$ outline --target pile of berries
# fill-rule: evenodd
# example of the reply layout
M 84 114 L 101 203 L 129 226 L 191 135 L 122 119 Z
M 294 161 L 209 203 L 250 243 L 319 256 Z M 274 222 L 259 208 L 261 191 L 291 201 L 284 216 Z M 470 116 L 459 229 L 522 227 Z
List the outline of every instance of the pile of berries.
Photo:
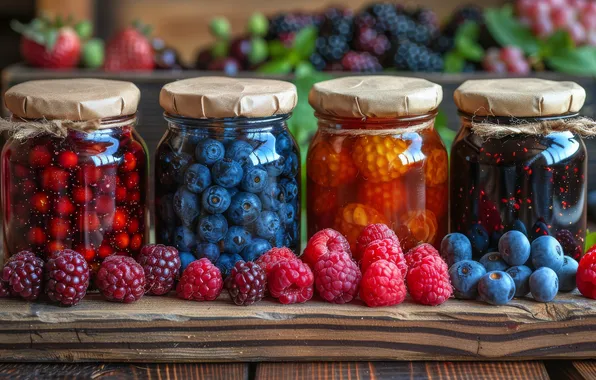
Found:
M 578 262 L 570 256 L 565 255 L 565 251 L 557 239 L 549 235 L 542 235 L 530 241 L 522 231 L 510 230 L 502 235 L 498 242 L 498 251 L 486 253 L 477 261 L 473 260 L 473 244 L 467 236 L 460 233 L 450 233 L 442 240 L 440 252 L 442 256 L 450 266 L 449 273 L 454 289 L 456 298 L 467 299 L 478 299 L 494 305 L 504 305 L 516 297 L 524 297 L 530 293 L 537 302 L 551 302 L 559 292 L 570 292 L 576 288 L 576 275 L 578 271 Z
M 494 73 L 504 73 L 527 74 L 531 71 L 531 67 L 521 48 L 510 46 L 509 47 L 499 48 L 491 48 L 487 51 L 482 63 L 484 70 Z
M 288 131 L 262 132 L 237 136 L 215 131 L 211 136 L 170 133 L 170 139 L 161 144 L 157 154 L 156 183 L 156 233 L 158 242 L 173 246 L 179 251 L 182 262 L 186 265 L 197 259 L 206 258 L 216 265 L 224 276 L 229 274 L 236 263 L 240 261 L 251 262 L 272 248 L 285 246 L 296 251 L 299 243 L 299 214 L 300 210 L 299 183 L 300 159 L 294 140 Z

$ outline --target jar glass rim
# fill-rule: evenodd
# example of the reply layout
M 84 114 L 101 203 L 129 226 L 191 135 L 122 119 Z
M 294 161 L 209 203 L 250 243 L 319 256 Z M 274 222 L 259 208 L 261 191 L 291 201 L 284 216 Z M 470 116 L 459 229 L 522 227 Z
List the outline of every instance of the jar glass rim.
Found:
M 212 118 L 206 118 L 202 119 L 196 118 L 191 118 L 178 115 L 174 115 L 164 112 L 163 115 L 164 119 L 169 122 L 175 124 L 179 124 L 187 126 L 204 127 L 210 127 L 216 125 L 220 126 L 239 127 L 262 127 L 268 124 L 277 123 L 281 123 L 287 120 L 291 117 L 292 113 L 275 115 L 264 117 L 254 117 L 256 118 L 240 117 Z
M 478 121 L 489 122 L 493 124 L 502 124 L 506 125 L 513 124 L 517 124 L 521 121 L 531 123 L 558 120 L 570 119 L 575 118 L 581 115 L 578 113 L 570 113 L 558 115 L 552 115 L 541 117 L 524 117 L 508 116 L 490 115 L 486 115 L 480 116 L 471 114 L 458 110 L 458 115 L 462 117 L 467 120 L 474 121 Z

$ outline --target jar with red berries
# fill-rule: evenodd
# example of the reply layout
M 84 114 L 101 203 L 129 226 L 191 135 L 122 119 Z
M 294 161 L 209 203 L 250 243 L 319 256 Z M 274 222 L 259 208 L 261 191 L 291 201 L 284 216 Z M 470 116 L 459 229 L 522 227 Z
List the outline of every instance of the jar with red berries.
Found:
M 471 240 L 475 258 L 496 250 L 500 236 L 508 230 L 520 230 L 531 240 L 544 235 L 552 235 L 559 240 L 566 254 L 576 257 L 581 256 L 586 230 L 586 203 L 588 164 L 586 148 L 581 137 L 595 134 L 594 121 L 578 116 L 586 96 L 584 89 L 576 83 L 521 78 L 517 79 L 480 80 L 467 81 L 456 90 L 454 98 L 459 109 L 462 126 L 451 149 L 450 226 L 452 231 L 466 234 Z
M 396 232 L 404 249 L 408 249 L 421 242 L 438 244 L 447 231 L 447 195 L 448 159 L 446 149 L 434 126 L 437 109 L 442 99 L 441 86 L 422 79 L 387 76 L 366 76 L 341 78 L 318 83 L 310 90 L 309 101 L 318 119 L 318 130 L 311 143 L 307 159 L 307 223 L 309 236 L 324 228 L 334 228 L 346 236 L 352 247 L 363 228 L 370 223 L 386 223 Z
M 10 120 L 3 121 L 2 128 L 11 135 L 2 152 L 2 192 L 4 252 L 8 257 L 22 250 L 29 250 L 44 258 L 55 251 L 69 248 L 81 253 L 89 263 L 98 263 L 111 254 L 135 254 L 147 240 L 147 202 L 148 157 L 146 146 L 135 129 L 137 107 L 140 95 L 139 89 L 130 82 L 90 79 L 29 81 L 12 87 L 5 93 L 5 103 L 12 116 Z
M 155 180 L 156 214 L 156 242 L 174 246 L 185 256 L 199 258 L 207 257 L 226 273 L 237 260 L 253 261 L 273 246 L 286 246 L 298 252 L 300 240 L 300 157 L 297 145 L 288 129 L 286 122 L 297 102 L 296 87 L 291 83 L 274 80 L 202 77 L 173 82 L 163 87 L 159 100 L 168 126 L 156 152 Z

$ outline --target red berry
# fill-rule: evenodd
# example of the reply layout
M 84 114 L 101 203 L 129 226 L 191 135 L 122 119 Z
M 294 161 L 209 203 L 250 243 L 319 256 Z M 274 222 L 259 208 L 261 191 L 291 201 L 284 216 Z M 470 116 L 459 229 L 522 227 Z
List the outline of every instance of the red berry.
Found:
M 580 260 L 576 276 L 577 288 L 583 296 L 592 299 L 596 299 L 596 246 L 592 246 Z
M 240 305 L 247 306 L 255 303 L 259 301 L 264 297 L 266 286 L 266 276 L 265 272 L 258 264 L 251 262 L 238 261 L 232 269 L 225 281 L 225 286 L 228 291 L 231 298 L 236 305 Z
M 397 266 L 405 279 L 408 269 L 401 247 L 398 242 L 390 238 L 375 241 L 369 244 L 364 251 L 362 257 L 360 264 L 361 266 L 362 272 L 366 272 L 368 268 L 372 263 L 382 259 L 392 262 L 397 265 Z
M 25 35 L 22 36 L 20 50 L 23 57 L 30 66 L 54 69 L 63 69 L 75 67 L 79 61 L 81 46 L 81 42 L 79 37 L 71 27 L 62 27 L 58 29 L 48 29 L 57 33 L 51 46 L 47 44 L 41 44 Z
M 136 70 L 150 70 L 154 68 L 154 52 L 151 44 L 145 35 L 133 27 L 129 27 L 120 32 L 110 40 L 106 47 L 104 69 L 107 71 L 116 72 Z
M 82 213 L 77 216 L 77 226 L 80 231 L 96 231 L 100 226 L 100 221 L 96 213 L 87 211 L 87 212 Z
M 314 270 L 315 283 L 317 291 L 322 298 L 328 302 L 339 304 L 347 303 L 356 297 L 362 275 L 358 266 L 346 252 L 333 252 L 319 260 L 315 265 Z
M 78 304 L 84 297 L 89 286 L 90 270 L 87 262 L 83 256 L 77 252 L 67 249 L 67 250 L 55 252 L 47 262 L 45 266 L 45 292 L 52 301 L 58 303 L 63 306 L 72 306 Z
M 430 254 L 420 260 L 411 267 L 406 277 L 408 289 L 413 300 L 418 303 L 433 306 L 442 304 L 452 295 L 453 291 L 448 271 L 448 267 L 444 260 L 438 255 Z
M 402 303 L 405 299 L 407 291 L 404 280 L 399 268 L 393 263 L 386 260 L 378 260 L 370 265 L 366 272 L 363 275 L 360 287 L 360 298 L 370 307 L 392 306 Z
M 36 184 L 33 180 L 29 179 L 25 179 L 19 188 L 19 193 L 16 195 L 30 195 L 34 193 L 32 192 L 35 192 L 37 188 Z
M 128 223 L 127 230 L 130 234 L 133 234 L 139 231 L 140 225 L 139 219 L 137 218 L 131 218 Z
M 181 264 L 178 252 L 175 248 L 159 244 L 151 244 L 143 247 L 138 255 L 137 260 L 144 270 L 146 280 L 145 287 L 145 293 L 155 295 L 162 295 L 167 293 L 172 289 L 175 280 L 178 276 L 180 270 Z
M 113 196 L 115 192 L 117 183 L 116 168 L 114 167 L 104 167 L 104 173 L 100 180 L 99 180 L 97 188 L 100 193 L 104 194 L 108 194 Z
M 122 161 L 119 167 L 120 170 L 124 172 L 130 172 L 132 171 L 136 168 L 137 162 L 135 155 L 131 152 L 125 152 L 123 156 Z
M 575 260 L 579 260 L 583 252 L 581 245 L 577 241 L 571 231 L 564 229 L 562 229 L 557 232 L 555 236 L 557 240 L 561 245 L 563 249 L 564 254 L 569 256 L 575 259 Z
M 46 167 L 51 163 L 52 157 L 51 153 L 48 147 L 44 145 L 38 145 L 33 147 L 29 153 L 29 163 L 31 167 L 38 168 Z
M 346 238 L 339 231 L 328 228 L 315 233 L 309 240 L 303 254 L 300 258 L 312 268 L 320 258 L 325 256 L 332 252 L 343 252 L 347 253 L 351 256 L 350 246 Z
M 57 239 L 64 239 L 68 236 L 70 228 L 70 221 L 62 218 L 54 217 L 49 222 L 48 228 L 50 237 Z
M 65 249 L 65 246 L 63 242 L 56 240 L 52 241 L 50 241 L 47 245 L 47 249 L 46 249 L 48 256 L 48 257 L 55 253 L 56 252 Z
M 176 292 L 178 297 L 182 299 L 198 301 L 211 301 L 216 299 L 221 293 L 223 286 L 223 279 L 220 270 L 206 258 L 191 262 L 184 271 L 177 285 Z
M 129 247 L 131 251 L 135 252 L 139 250 L 141 247 L 143 243 L 143 236 L 140 234 L 134 234 L 131 238 Z
M 109 301 L 129 303 L 139 300 L 143 295 L 145 291 L 145 277 L 143 269 L 135 260 L 130 257 L 124 256 L 110 256 L 104 260 L 96 276 L 96 285 L 101 294 Z
M 140 177 L 139 173 L 135 172 L 133 172 L 125 175 L 124 181 L 124 185 L 125 185 L 127 189 L 134 189 L 138 187 L 140 181 Z
M 88 263 L 94 260 L 96 255 L 96 252 L 94 248 L 90 246 L 86 246 L 82 244 L 75 246 L 75 251 L 79 252 L 85 259 Z
M 14 175 L 18 178 L 30 178 L 31 176 L 31 170 L 27 167 L 23 165 L 17 164 L 14 165 L 13 171 Z
M 99 248 L 98 250 L 98 254 L 101 259 L 104 259 L 114 254 L 115 252 L 113 248 L 108 244 L 106 243 L 102 243 Z
M 101 177 L 101 168 L 95 166 L 91 164 L 86 164 L 81 166 L 77 172 L 77 181 L 82 185 L 91 186 L 95 186 L 99 181 Z
M 55 199 L 53 210 L 57 215 L 66 216 L 70 215 L 75 211 L 75 207 L 74 205 L 68 197 L 69 196 L 61 196 Z
M 65 169 L 72 169 L 76 167 L 78 163 L 78 158 L 77 154 L 72 151 L 62 151 L 58 156 L 58 161 L 59 165 Z
M 43 214 L 47 213 L 50 209 L 50 200 L 47 194 L 46 194 L 42 192 L 36 194 L 31 198 L 31 202 L 33 210 Z
M 127 199 L 127 191 L 125 187 L 123 186 L 118 186 L 117 185 L 116 190 L 115 198 L 118 203 L 125 202 Z
M 279 247 L 274 247 L 262 255 L 255 261 L 265 272 L 268 277 L 273 266 L 280 261 L 284 261 L 296 259 L 296 256 L 293 251 L 288 248 L 284 247 L 278 248 Z
M 109 195 L 99 195 L 96 199 L 95 206 L 96 212 L 99 214 L 107 214 L 114 211 L 116 207 L 115 204 L 114 197 Z
M 298 259 L 282 261 L 275 264 L 267 277 L 268 283 L 268 288 L 270 293 L 274 298 L 278 298 L 282 304 L 301 303 L 305 302 L 311 299 L 313 295 L 314 276 L 309 266 L 305 263 Z
M 80 205 L 85 204 L 86 204 L 92 201 L 94 195 L 92 190 L 90 187 L 84 186 L 86 187 L 76 187 L 72 189 L 72 196 L 75 203 Z
M 405 260 L 409 268 L 415 265 L 426 256 L 433 255 L 440 256 L 439 252 L 430 244 L 425 243 L 417 246 L 409 250 L 405 255 Z
M 128 247 L 130 243 L 130 236 L 125 232 L 120 232 L 115 235 L 113 239 L 113 243 L 116 248 L 120 250 L 126 250 Z
M 358 257 L 362 258 L 365 248 L 371 243 L 377 240 L 387 239 L 391 239 L 395 241 L 399 244 L 399 240 L 397 236 L 394 231 L 384 224 L 370 224 L 363 229 L 358 238 L 356 243 L 357 251 L 356 253 Z
M 141 198 L 141 196 L 140 191 L 130 191 L 127 195 L 127 199 L 126 197 L 127 202 L 132 203 L 136 203 L 140 202 Z
M 56 192 L 58 192 L 64 189 L 68 186 L 69 182 L 69 173 L 65 170 L 54 166 L 50 166 L 43 170 L 41 178 L 41 183 L 43 188 Z
M 125 210 L 119 208 L 115 211 L 112 223 L 112 230 L 115 231 L 120 231 L 126 228 L 128 221 L 128 216 Z
M 30 251 L 22 251 L 11 257 L 7 260 L 0 276 L 0 280 L 4 282 L 12 296 L 17 296 L 28 301 L 36 300 L 41 292 L 44 262 Z
M 43 228 L 39 227 L 33 227 L 29 230 L 28 235 L 28 239 L 31 244 L 36 245 L 41 245 L 45 243 L 46 241 L 46 235 Z

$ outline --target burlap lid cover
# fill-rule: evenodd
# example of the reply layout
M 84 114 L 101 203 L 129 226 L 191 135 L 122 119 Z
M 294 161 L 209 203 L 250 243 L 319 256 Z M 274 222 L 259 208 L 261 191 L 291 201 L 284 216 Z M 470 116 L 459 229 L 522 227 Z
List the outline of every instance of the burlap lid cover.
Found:
M 392 76 L 352 76 L 320 82 L 314 85 L 309 94 L 309 104 L 319 113 L 338 117 L 353 118 L 392 118 L 422 115 L 434 110 L 438 107 L 442 100 L 442 90 L 441 86 L 423 79 Z
M 5 93 L 4 101 L 6 106 L 13 116 L 29 119 L 65 120 L 74 121 L 86 121 L 132 115 L 136 113 L 140 97 L 140 91 L 133 83 L 122 81 L 91 79 L 61 79 L 59 80 L 41 80 L 25 82 L 14 86 Z
M 469 80 L 463 83 L 454 93 L 454 99 L 457 106 L 460 110 L 471 115 L 483 116 L 545 117 L 579 112 L 584 103 L 586 95 L 585 90 L 575 82 L 561 82 L 532 78 L 511 78 L 509 79 Z
M 263 117 L 291 113 L 297 102 L 297 93 L 296 88 L 292 83 L 276 80 L 217 77 L 199 77 L 173 82 L 165 85 L 162 89 L 160 95 L 160 105 L 168 114 L 200 119 L 208 118 Z

